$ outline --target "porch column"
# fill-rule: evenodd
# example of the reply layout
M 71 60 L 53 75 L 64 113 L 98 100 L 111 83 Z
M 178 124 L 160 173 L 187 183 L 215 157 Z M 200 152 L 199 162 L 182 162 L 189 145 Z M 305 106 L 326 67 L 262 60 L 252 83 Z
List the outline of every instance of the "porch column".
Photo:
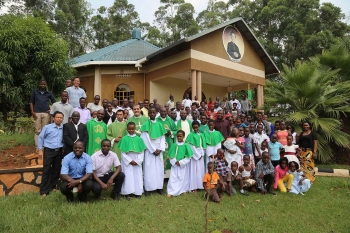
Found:
M 262 85 L 258 85 L 257 88 L 257 105 L 258 107 L 262 107 L 264 103 L 263 96 L 263 87 Z
M 196 92 L 198 100 L 199 101 L 201 102 L 202 100 L 202 80 L 201 71 L 197 71 L 197 92 Z
M 197 94 L 197 71 L 193 70 L 191 71 L 191 75 L 192 89 L 191 87 L 192 91 L 192 99 L 194 99 L 194 96 L 198 95 Z
M 94 96 L 96 95 L 100 95 L 101 97 L 101 67 L 99 66 L 95 66 L 95 70 L 94 87 Z

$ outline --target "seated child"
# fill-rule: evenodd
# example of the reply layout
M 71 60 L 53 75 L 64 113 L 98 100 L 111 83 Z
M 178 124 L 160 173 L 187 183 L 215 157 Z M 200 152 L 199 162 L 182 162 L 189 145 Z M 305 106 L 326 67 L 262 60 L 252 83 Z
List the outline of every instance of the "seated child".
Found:
M 288 170 L 288 159 L 284 157 L 280 159 L 279 163 L 280 164 L 276 166 L 275 171 L 275 176 L 274 189 L 277 189 L 277 186 L 280 190 L 280 191 L 286 193 L 284 192 L 290 191 L 293 180 L 293 178 L 294 178 L 292 174 L 287 174 Z M 287 187 L 287 189 L 286 190 L 285 182 L 288 182 Z
M 297 156 L 299 152 L 299 146 L 293 144 L 293 137 L 294 136 L 290 135 L 288 136 L 287 137 L 287 145 L 284 146 L 284 151 L 285 149 L 284 155 L 288 160 L 289 164 L 292 161 L 294 161 L 300 165 L 299 160 Z
M 252 178 L 254 178 L 254 171 L 250 164 L 250 156 L 248 155 L 244 155 L 243 158 L 243 166 L 242 164 L 239 168 L 239 171 L 241 174 L 243 186 L 240 190 L 240 193 L 243 195 L 248 196 L 248 194 L 244 191 L 243 187 L 251 188 L 253 192 L 256 192 L 256 188 L 255 185 L 256 181 Z
M 276 134 L 272 134 L 271 139 L 272 140 L 268 143 L 271 160 L 272 163 L 275 168 L 279 163 L 280 159 L 280 152 L 283 151 L 284 151 L 283 146 L 280 142 L 277 141 L 277 136 Z
M 219 176 L 221 181 L 226 184 L 228 185 L 228 195 L 231 196 L 231 173 L 229 172 L 228 163 L 225 157 L 224 156 L 224 150 L 220 148 L 220 149 L 217 150 L 217 154 L 215 156 L 215 167 L 216 171 Z
M 209 162 L 207 166 L 208 173 L 206 173 L 203 179 L 203 186 L 206 192 L 205 196 L 207 199 L 207 195 L 209 195 L 209 198 L 213 201 L 217 203 L 219 203 L 222 196 L 221 194 L 226 188 L 226 184 L 220 180 L 220 178 L 216 172 L 214 170 L 214 164 L 213 162 Z
M 168 155 L 170 159 L 171 167 L 170 177 L 168 182 L 167 189 L 168 197 L 173 196 L 177 196 L 185 192 L 189 191 L 189 183 L 190 181 L 188 175 L 188 165 L 193 154 L 192 150 L 188 144 L 184 142 L 185 133 L 182 129 L 177 132 L 177 142 L 172 145 L 169 150 Z
M 224 138 L 220 131 L 217 131 L 214 129 L 215 125 L 213 120 L 209 120 L 209 124 L 208 122 L 209 127 L 209 131 L 206 131 L 205 134 L 205 138 L 207 145 L 206 153 L 207 157 L 206 159 L 207 163 L 207 164 L 213 160 L 216 153 L 219 148 L 221 148 L 221 143 L 224 139 Z
M 275 170 L 271 162 L 268 152 L 263 152 L 262 154 L 262 158 L 256 165 L 255 171 L 255 175 L 256 185 L 257 187 L 263 195 L 267 193 L 272 195 L 276 195 L 271 189 L 273 185 L 274 179 L 274 170 Z M 265 184 L 266 182 L 266 186 L 265 188 Z
M 232 194 L 236 194 L 237 193 L 234 187 L 236 185 L 240 185 L 240 189 L 243 189 L 243 183 L 241 175 L 238 168 L 239 167 L 237 162 L 236 161 L 232 161 L 231 164 L 231 174 L 232 186 L 231 190 Z
M 231 165 L 232 161 L 236 161 L 238 164 L 239 167 L 242 163 L 242 154 L 241 150 L 237 144 L 239 144 L 241 143 L 237 141 L 235 137 L 235 133 L 236 131 L 232 130 L 234 131 L 231 131 L 230 135 L 227 139 L 223 144 L 225 151 L 224 155 L 228 162 L 229 165 L 230 163 Z
M 304 192 L 306 192 L 310 189 L 311 185 L 311 181 L 305 177 L 303 172 L 300 170 L 299 169 L 299 165 L 295 161 L 291 161 L 289 164 L 289 169 L 288 173 L 291 174 L 293 174 L 294 177 L 290 192 L 291 193 L 304 195 Z

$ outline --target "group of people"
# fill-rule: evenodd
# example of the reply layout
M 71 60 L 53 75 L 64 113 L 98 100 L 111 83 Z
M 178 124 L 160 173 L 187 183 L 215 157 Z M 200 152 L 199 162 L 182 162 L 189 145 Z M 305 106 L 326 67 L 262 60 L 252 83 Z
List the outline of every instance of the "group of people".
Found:
M 46 81 L 40 80 L 38 89 L 33 91 L 31 99 L 31 108 L 35 123 L 35 136 L 39 155 L 44 157 L 44 166 L 40 194 L 45 197 L 53 190 L 59 189 L 66 197 L 68 202 L 72 202 L 76 191 L 80 201 L 86 201 L 87 194 L 92 191 L 97 198 L 101 198 L 101 192 L 112 187 L 111 197 L 118 201 L 121 194 L 128 200 L 132 197 L 140 198 L 143 193 L 147 196 L 154 191 L 163 194 L 164 174 L 166 166 L 171 168 L 167 189 L 168 196 L 177 196 L 185 192 L 196 192 L 204 189 L 213 201 L 219 202 L 224 191 L 230 196 L 237 192 L 235 186 L 239 186 L 239 194 L 248 195 L 248 191 L 274 194 L 272 188 L 301 195 L 308 190 L 316 177 L 313 170 L 317 147 L 317 138 L 308 122 L 303 122 L 303 132 L 299 134 L 293 131 L 293 126 L 277 120 L 274 125 L 268 121 L 267 115 L 257 112 L 255 122 L 250 114 L 250 103 L 245 96 L 239 102 L 233 94 L 230 101 L 225 97 L 222 102 L 218 96 L 214 103 L 209 97 L 209 102 L 189 99 L 189 94 L 180 102 L 174 102 L 173 95 L 162 107 L 155 98 L 152 103 L 146 99 L 135 104 L 133 100 L 124 99 L 120 105 L 118 99 L 114 99 L 110 102 L 105 98 L 100 106 L 100 96 L 95 96 L 93 103 L 86 104 L 86 92 L 79 87 L 80 82 L 79 78 L 74 78 L 73 86 L 69 86 L 61 93 L 61 102 L 56 102 L 52 94 L 46 90 Z

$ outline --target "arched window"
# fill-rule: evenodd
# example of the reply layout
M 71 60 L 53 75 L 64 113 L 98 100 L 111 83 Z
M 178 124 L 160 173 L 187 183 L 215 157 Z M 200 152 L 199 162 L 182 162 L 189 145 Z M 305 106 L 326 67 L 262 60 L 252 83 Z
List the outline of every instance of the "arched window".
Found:
M 192 101 L 194 98 L 194 96 L 192 96 L 192 87 L 189 87 L 185 92 L 183 96 L 183 98 L 187 95 L 185 94 L 189 94 L 189 97 Z M 206 97 L 204 93 L 202 91 L 202 100 L 205 99 L 206 99 Z
M 121 84 L 117 86 L 116 91 L 114 91 L 114 98 L 117 98 L 119 102 L 124 100 L 125 98 L 130 99 L 134 99 L 134 91 L 131 91 L 130 87 L 126 84 Z

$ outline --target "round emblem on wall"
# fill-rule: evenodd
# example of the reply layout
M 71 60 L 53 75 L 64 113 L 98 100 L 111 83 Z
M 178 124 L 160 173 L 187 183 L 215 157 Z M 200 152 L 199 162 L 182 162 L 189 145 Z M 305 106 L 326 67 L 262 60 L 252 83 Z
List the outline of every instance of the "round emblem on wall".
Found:
M 225 27 L 222 38 L 224 47 L 226 52 L 231 60 L 234 62 L 240 62 L 242 58 L 244 55 L 244 42 L 241 34 L 238 30 L 238 29 L 230 25 L 230 26 Z

